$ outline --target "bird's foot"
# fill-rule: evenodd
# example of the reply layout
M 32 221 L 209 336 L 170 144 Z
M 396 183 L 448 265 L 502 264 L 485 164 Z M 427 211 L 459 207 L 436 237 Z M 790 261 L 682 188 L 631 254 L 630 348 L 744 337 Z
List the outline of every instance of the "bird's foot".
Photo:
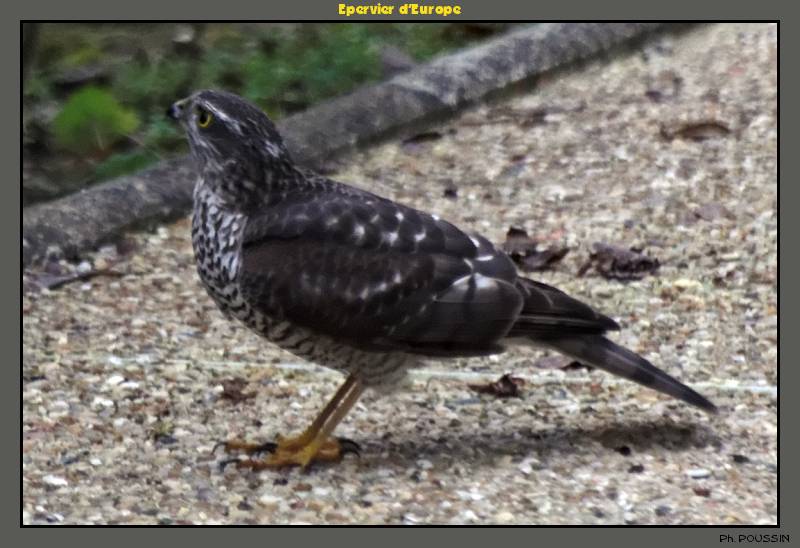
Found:
M 250 443 L 234 440 L 217 444 L 216 448 L 222 446 L 226 453 L 241 452 L 251 455 L 256 455 L 262 453 L 270 453 L 263 458 L 227 459 L 219 464 L 223 468 L 229 464 L 235 463 L 238 468 L 248 468 L 256 471 L 294 466 L 299 466 L 305 470 L 314 462 L 338 462 L 346 453 L 353 453 L 359 455 L 359 446 L 353 441 L 343 438 L 329 438 L 325 440 L 316 439 L 306 440 L 303 435 L 291 438 L 279 437 L 277 443 L 269 442 L 260 444 Z

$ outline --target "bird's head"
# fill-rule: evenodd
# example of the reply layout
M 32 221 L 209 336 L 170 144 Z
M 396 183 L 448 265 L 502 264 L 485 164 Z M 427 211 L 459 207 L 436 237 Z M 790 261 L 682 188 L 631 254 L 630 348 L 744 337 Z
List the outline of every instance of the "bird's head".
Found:
M 202 90 L 174 103 L 166 112 L 169 117 L 179 122 L 186 131 L 192 153 L 198 162 L 201 173 L 206 180 L 215 178 L 228 184 L 239 184 L 247 186 L 263 187 L 275 170 L 291 166 L 291 160 L 282 139 L 271 120 L 259 108 L 235 94 L 212 90 Z

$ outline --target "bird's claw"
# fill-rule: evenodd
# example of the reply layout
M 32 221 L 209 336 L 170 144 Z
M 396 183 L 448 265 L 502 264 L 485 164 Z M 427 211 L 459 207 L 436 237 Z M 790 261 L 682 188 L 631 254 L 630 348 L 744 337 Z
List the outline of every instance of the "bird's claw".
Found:
M 305 470 L 315 461 L 337 461 L 350 452 L 360 457 L 360 446 L 354 441 L 344 438 L 330 438 L 321 445 L 313 444 L 296 447 L 285 446 L 280 442 L 268 442 L 260 444 L 247 443 L 238 441 L 217 442 L 211 452 L 215 452 L 221 446 L 226 453 L 237 452 L 242 452 L 248 455 L 254 455 L 260 453 L 270 453 L 269 457 L 264 459 L 242 458 L 235 456 L 220 461 L 218 466 L 222 473 L 229 464 L 235 463 L 237 468 L 258 471 L 267 468 L 280 468 L 288 466 L 299 466 Z
M 349 439 L 345 438 L 336 438 L 339 443 L 339 449 L 342 456 L 349 453 L 355 454 L 358 457 L 360 457 L 360 452 L 361 448 L 357 443 Z
M 237 463 L 237 467 L 239 462 L 241 462 L 239 458 L 237 457 L 233 457 L 222 460 L 218 463 L 218 467 L 220 472 L 224 472 L 225 468 L 230 464 Z
M 242 442 L 235 440 L 230 440 L 228 441 L 220 441 L 216 443 L 212 449 L 212 454 L 215 454 L 218 448 L 222 447 L 225 453 L 239 452 L 243 452 L 250 455 L 262 453 L 274 453 L 280 446 L 274 442 L 266 442 L 259 444 Z

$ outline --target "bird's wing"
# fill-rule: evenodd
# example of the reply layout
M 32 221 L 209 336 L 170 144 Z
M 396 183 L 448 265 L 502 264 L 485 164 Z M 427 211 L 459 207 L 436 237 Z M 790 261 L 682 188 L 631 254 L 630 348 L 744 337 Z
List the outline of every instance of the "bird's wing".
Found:
M 379 350 L 394 349 L 430 355 L 470 355 L 498 351 L 497 341 L 507 334 L 522 307 L 522 296 L 515 286 L 516 270 L 509 259 L 483 238 L 466 235 L 452 225 L 420 212 L 368 194 L 346 195 L 292 196 L 266 209 L 263 215 L 252 218 L 245 230 L 239 283 L 244 298 L 252 305 L 272 315 L 363 348 Z
M 619 326 L 614 320 L 598 312 L 586 304 L 571 297 L 558 289 L 542 283 L 519 277 L 514 284 L 523 296 L 523 306 L 517 321 L 511 329 L 509 336 L 530 336 L 537 338 L 602 333 L 609 330 L 618 330 Z

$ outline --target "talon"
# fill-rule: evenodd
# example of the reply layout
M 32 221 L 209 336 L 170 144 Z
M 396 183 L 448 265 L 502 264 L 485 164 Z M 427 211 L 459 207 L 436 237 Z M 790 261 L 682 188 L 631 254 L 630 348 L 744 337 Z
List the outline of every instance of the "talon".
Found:
M 339 451 L 342 456 L 349 453 L 355 454 L 356 456 L 360 457 L 360 446 L 355 442 L 349 439 L 345 438 L 336 438 L 339 443 Z
M 248 454 L 267 453 L 274 453 L 278 449 L 279 445 L 274 442 L 265 442 L 252 448 L 247 451 Z
M 219 447 L 223 447 L 225 453 L 230 453 L 234 451 L 241 451 L 249 455 L 263 453 L 273 453 L 278 449 L 279 445 L 273 442 L 266 442 L 259 444 L 249 443 L 236 440 L 230 440 L 228 441 L 218 441 L 213 447 L 211 453 L 214 455 Z
M 298 466 L 306 472 L 316 462 L 335 462 L 341 460 L 345 454 L 352 453 L 360 457 L 360 446 L 354 441 L 344 438 L 331 438 L 326 441 L 316 441 L 310 444 L 296 448 L 286 448 L 281 443 L 268 442 L 260 445 L 236 443 L 222 443 L 226 450 L 241 449 L 251 455 L 258 452 L 269 452 L 269 456 L 262 459 L 232 457 L 219 462 L 220 471 L 224 471 L 228 464 L 236 463 L 237 468 L 242 469 L 246 468 L 255 471 L 282 468 L 292 466 Z
M 255 472 L 263 470 L 297 466 L 306 471 L 314 464 L 320 462 L 339 462 L 346 453 L 360 454 L 360 448 L 358 444 L 348 439 L 331 437 L 332 431 L 358 399 L 365 387 L 352 374 L 339 389 L 312 424 L 299 435 L 292 437 L 277 436 L 276 442 L 256 444 L 236 440 L 218 443 L 213 450 L 222 445 L 226 452 L 243 452 L 250 455 L 266 452 L 270 455 L 257 459 L 249 458 L 243 459 L 235 458 L 227 459 L 220 463 L 221 470 L 234 461 L 238 469 L 246 468 Z
M 218 441 L 213 447 L 211 451 L 212 455 L 216 454 L 217 449 L 221 447 L 223 447 L 225 452 L 228 452 L 228 442 L 226 441 Z
M 235 457 L 231 458 L 225 459 L 219 462 L 218 464 L 219 470 L 220 472 L 224 472 L 224 471 L 228 464 L 237 463 L 237 467 L 240 467 L 239 462 L 240 464 L 241 460 Z

